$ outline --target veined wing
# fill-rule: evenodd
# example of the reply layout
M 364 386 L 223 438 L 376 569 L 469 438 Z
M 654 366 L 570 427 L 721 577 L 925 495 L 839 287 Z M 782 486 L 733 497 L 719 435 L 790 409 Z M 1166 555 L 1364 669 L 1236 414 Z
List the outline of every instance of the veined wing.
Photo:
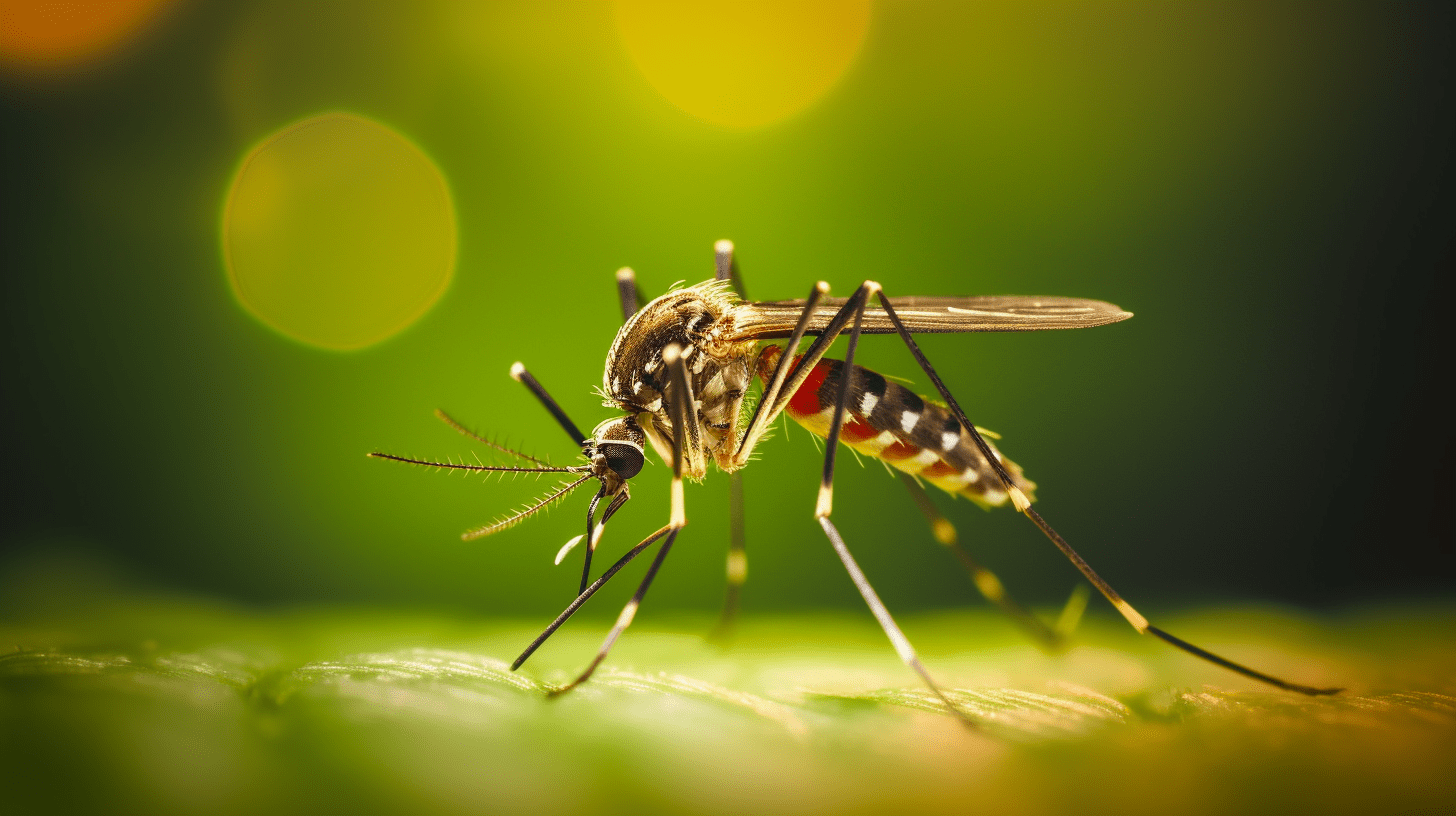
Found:
M 1133 315 L 1110 303 L 1090 299 L 1044 296 L 969 296 L 965 297 L 891 297 L 891 304 L 909 332 L 917 333 L 999 332 L 1086 328 L 1118 322 Z M 734 309 L 730 340 L 785 338 L 790 335 L 805 305 L 804 300 L 743 303 Z M 820 334 L 847 299 L 843 298 L 825 298 L 814 308 L 806 334 Z M 862 332 L 872 334 L 895 333 L 895 328 L 883 308 L 869 307 L 864 314 Z

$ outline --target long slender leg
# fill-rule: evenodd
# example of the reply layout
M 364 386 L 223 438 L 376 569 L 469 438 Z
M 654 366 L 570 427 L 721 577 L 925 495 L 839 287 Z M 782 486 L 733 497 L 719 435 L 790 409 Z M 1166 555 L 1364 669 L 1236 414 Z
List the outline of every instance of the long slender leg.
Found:
M 581 446 L 588 437 L 579 430 L 566 414 L 564 410 L 524 366 L 521 362 L 516 362 L 511 366 L 510 374 L 513 379 L 524 384 L 548 410 L 572 439 L 575 445 Z
M 515 671 L 552 635 L 621 569 L 651 545 L 670 532 L 670 527 L 663 527 L 641 542 L 610 567 L 572 602 L 517 658 L 511 665 L 511 670 Z
M 1011 478 L 944 384 L 899 318 L 882 291 L 878 299 L 903 340 L 921 367 L 934 384 L 942 398 L 974 441 L 987 461 L 993 466 L 1007 490 L 1016 509 L 1027 516 L 1104 596 L 1140 634 L 1152 635 L 1190 654 L 1245 676 L 1288 690 L 1314 696 L 1334 694 L 1344 690 L 1339 688 L 1320 688 L 1290 682 L 1258 671 L 1209 652 L 1155 627 L 1101 578 L 1079 554 L 1031 507 L 1028 499 L 1012 482 Z
M 730 539 L 726 565 L 726 585 L 724 602 L 718 622 L 709 638 L 724 643 L 731 639 L 738 612 L 742 587 L 747 575 L 747 565 L 745 543 L 743 485 L 741 470 L 729 473 L 729 529 Z M 735 256 L 735 248 L 732 240 L 722 239 L 714 243 L 715 277 L 718 281 L 729 280 L 739 298 L 747 299 L 746 292 Z
M 960 553 L 963 549 L 958 546 L 958 534 L 956 528 L 940 511 L 934 504 L 925 490 L 914 476 L 899 470 L 892 468 L 893 473 L 910 494 L 915 504 L 925 518 L 931 529 L 932 535 L 937 542 Z M 965 564 L 965 559 L 970 557 L 968 552 L 961 560 Z M 968 563 L 966 568 L 971 569 Z
M 914 648 L 897 624 L 853 558 L 836 527 L 831 520 L 835 455 L 848 400 L 850 376 L 841 377 L 826 445 L 824 466 L 815 515 L 852 580 L 904 663 L 919 675 L 926 684 L 963 723 L 975 729 L 975 724 L 966 714 L 953 704 L 922 664 Z M 853 322 L 844 363 L 846 372 L 851 369 L 860 332 L 864 308 L 869 296 L 879 289 L 878 283 L 866 281 L 843 309 L 853 309 Z M 810 365 L 807 351 L 802 368 Z
M 589 679 L 601 663 L 624 630 L 631 624 L 644 597 L 680 530 L 686 524 L 682 480 L 686 438 L 686 425 L 691 414 L 693 396 L 685 362 L 679 346 L 671 344 L 662 351 L 663 362 L 669 368 L 676 393 L 670 405 L 673 428 L 673 474 L 671 486 L 671 515 L 665 539 L 637 590 L 622 610 L 615 624 L 587 668 L 573 681 L 552 691 L 551 696 L 564 694 Z
M 765 384 L 762 396 L 755 407 L 734 457 L 734 462 L 739 466 L 746 464 L 755 446 L 782 411 L 798 388 L 807 378 L 814 365 L 824 356 L 829 346 L 842 330 L 853 310 L 869 299 L 863 287 L 844 305 L 804 355 L 801 364 L 789 374 L 793 358 L 805 333 L 814 308 L 829 289 L 828 284 L 820 280 L 812 289 L 794 329 L 785 344 L 771 376 Z
M 1032 612 L 1009 595 L 995 574 L 976 560 L 959 542 L 955 528 L 940 512 L 914 477 L 896 469 L 896 475 L 909 491 L 918 506 L 929 522 L 936 540 L 952 552 L 965 568 L 979 592 L 989 601 L 998 607 L 1024 630 L 1045 652 L 1056 653 L 1066 649 L 1066 641 L 1060 632 L 1048 626 Z
M 743 483 L 740 470 L 729 474 L 729 527 L 730 539 L 726 567 L 726 588 L 724 602 L 718 622 L 710 636 L 711 640 L 725 643 L 732 638 L 739 608 L 742 588 L 747 576 L 747 564 L 745 544 Z
M 623 267 L 615 273 L 620 304 L 624 322 L 637 312 L 639 307 L 639 296 L 635 278 L 635 274 L 631 268 Z
M 622 633 L 631 623 L 652 581 L 673 544 L 679 529 L 670 527 L 667 536 L 638 588 L 620 614 L 615 624 L 592 660 L 583 672 L 570 683 L 552 690 L 550 696 L 557 696 L 567 693 L 591 677 Z
M 721 239 L 715 243 L 715 278 L 720 281 L 725 280 L 731 281 L 732 286 L 739 297 L 746 300 L 747 296 L 739 269 L 734 256 L 735 248 L 733 242 L 727 239 Z

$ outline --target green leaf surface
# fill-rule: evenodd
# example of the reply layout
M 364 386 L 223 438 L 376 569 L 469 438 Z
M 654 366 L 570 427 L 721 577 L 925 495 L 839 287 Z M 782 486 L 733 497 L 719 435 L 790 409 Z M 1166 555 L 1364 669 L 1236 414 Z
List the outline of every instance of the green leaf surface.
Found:
M 1269 609 L 1210 609 L 1162 621 L 1197 642 L 1302 681 L 1347 685 L 1344 695 L 1314 699 L 1264 688 L 1143 639 L 1106 618 L 1089 621 L 1068 653 L 1051 658 L 1020 642 L 1005 622 L 988 613 L 910 617 L 903 624 L 954 703 L 977 724 L 968 730 L 901 664 L 867 615 L 749 618 L 726 651 L 701 639 L 711 620 L 642 621 L 623 640 L 591 682 L 558 699 L 547 695 L 588 661 L 606 628 L 600 621 L 575 621 L 517 673 L 508 663 L 537 626 L 358 610 L 259 612 L 155 599 L 135 599 L 82 614 L 52 615 L 0 628 L 15 650 L 0 658 L 0 714 L 11 812 L 732 813 L 1019 813 L 1440 812 L 1454 801 L 1449 771 L 1456 739 L 1455 649 L 1449 636 L 1456 613 L 1448 607 L 1361 610 L 1313 620 Z

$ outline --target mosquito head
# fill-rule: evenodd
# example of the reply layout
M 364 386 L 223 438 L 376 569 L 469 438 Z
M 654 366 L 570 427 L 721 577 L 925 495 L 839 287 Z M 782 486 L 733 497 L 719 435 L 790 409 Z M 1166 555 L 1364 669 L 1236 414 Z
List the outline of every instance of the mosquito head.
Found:
M 605 495 L 615 495 L 620 492 L 627 482 L 641 471 L 644 464 L 644 444 L 646 437 L 635 417 L 628 415 L 605 421 L 594 428 L 590 439 L 584 447 L 584 454 L 589 458 L 592 475 L 601 481 Z

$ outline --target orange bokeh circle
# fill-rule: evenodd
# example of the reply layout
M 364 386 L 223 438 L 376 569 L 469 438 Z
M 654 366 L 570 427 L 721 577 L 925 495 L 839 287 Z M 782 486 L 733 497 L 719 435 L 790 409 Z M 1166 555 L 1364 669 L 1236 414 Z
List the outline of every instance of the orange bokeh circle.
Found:
M 62 68 L 87 62 L 107 55 L 146 29 L 173 0 L 94 0 L 90 2 L 60 2 L 40 0 L 6 0 L 0 7 L 0 62 L 32 69 Z

